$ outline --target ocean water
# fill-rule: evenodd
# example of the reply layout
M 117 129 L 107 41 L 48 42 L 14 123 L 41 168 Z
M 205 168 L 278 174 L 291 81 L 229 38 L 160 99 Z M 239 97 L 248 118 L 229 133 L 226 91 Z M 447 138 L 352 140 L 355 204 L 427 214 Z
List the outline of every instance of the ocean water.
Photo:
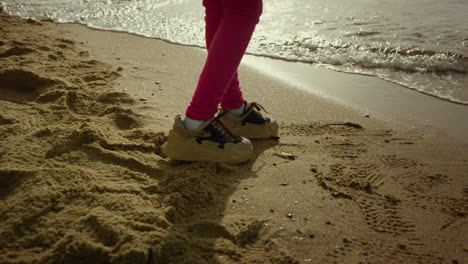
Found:
M 338 71 L 375 76 L 430 95 L 454 102 L 468 105 L 468 0 L 306 0 L 264 0 L 264 12 L 247 53 L 283 59 L 318 64 Z M 79 23 L 95 28 L 127 32 L 134 34 L 163 39 L 171 42 L 204 47 L 204 33 L 203 8 L 200 0 L 5 0 L 0 2 L 6 12 L 24 17 L 38 19 L 50 18 L 59 23 Z

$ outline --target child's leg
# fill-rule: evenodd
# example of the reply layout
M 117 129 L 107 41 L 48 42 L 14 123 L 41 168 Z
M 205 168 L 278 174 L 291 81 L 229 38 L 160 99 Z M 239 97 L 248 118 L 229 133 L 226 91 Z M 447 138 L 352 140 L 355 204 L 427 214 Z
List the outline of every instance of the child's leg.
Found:
M 243 106 L 244 102 L 245 102 L 238 77 L 237 69 L 236 71 L 229 86 L 228 86 L 224 95 L 221 101 L 221 107 L 227 109 L 237 109 Z
M 203 5 L 205 8 L 205 33 L 206 47 L 208 51 L 212 41 L 221 23 L 223 17 L 222 0 L 203 0 Z
M 221 0 L 203 0 L 203 4 L 205 7 L 205 23 L 206 21 L 205 34 L 206 46 L 209 51 L 212 41 L 221 23 L 223 16 L 223 12 Z M 243 105 L 244 101 L 243 95 L 241 89 L 237 71 L 236 72 L 223 97 L 221 102 L 221 106 L 226 109 L 235 109 L 239 108 Z
M 197 120 L 208 120 L 216 114 L 218 105 L 224 97 L 231 82 L 239 87 L 237 78 L 233 81 L 238 67 L 248 45 L 257 23 L 262 12 L 262 0 L 220 0 L 222 6 L 223 16 L 217 30 L 212 38 L 209 48 L 208 57 L 200 77 L 197 88 L 186 113 L 187 117 Z M 239 88 L 236 95 L 232 93 L 229 97 L 237 98 L 235 103 L 238 108 L 244 102 Z M 211 0 L 205 0 L 204 4 L 210 5 Z M 236 93 L 236 89 L 233 89 L 228 91 Z M 214 32 L 210 30 L 207 34 Z M 229 104 L 226 107 L 232 108 Z

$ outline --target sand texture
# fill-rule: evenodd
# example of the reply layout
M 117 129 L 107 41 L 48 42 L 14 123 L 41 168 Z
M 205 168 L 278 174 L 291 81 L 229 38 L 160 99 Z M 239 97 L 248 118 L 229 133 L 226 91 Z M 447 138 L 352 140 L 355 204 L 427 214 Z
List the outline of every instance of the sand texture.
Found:
M 335 118 L 320 112 L 300 120 L 288 110 L 280 111 L 273 102 L 275 94 L 267 94 L 264 101 L 281 124 L 281 140 L 255 141 L 255 157 L 247 163 L 236 166 L 201 162 L 177 162 L 163 157 L 160 152 L 175 112 L 181 111 L 194 89 L 187 86 L 185 79 L 192 81 L 200 68 L 180 67 L 181 58 L 199 64 L 202 56 L 192 49 L 127 35 L 64 26 L 54 31 L 50 22 L 27 21 L 0 13 L 0 263 L 267 263 L 276 264 L 317 263 L 465 263 L 468 259 L 467 221 L 468 201 L 468 147 L 418 130 L 400 130 L 390 125 L 386 127 L 367 117 L 351 115 L 345 119 L 348 110 L 337 108 Z M 281 84 L 271 84 L 257 73 L 246 73 L 246 83 L 286 90 Z M 291 93 L 289 98 L 278 98 L 280 105 L 294 105 L 313 98 Z M 142 49 L 128 50 L 124 43 L 151 43 L 145 53 Z M 156 54 L 161 59 L 145 62 L 147 54 Z M 249 96 L 257 96 L 256 91 L 246 91 Z M 137 84 L 145 88 L 132 90 Z

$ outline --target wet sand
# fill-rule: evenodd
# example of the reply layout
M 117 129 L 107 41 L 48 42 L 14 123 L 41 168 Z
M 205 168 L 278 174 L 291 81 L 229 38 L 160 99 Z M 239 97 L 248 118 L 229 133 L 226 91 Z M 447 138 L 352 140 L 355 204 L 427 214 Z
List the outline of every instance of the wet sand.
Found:
M 467 207 L 468 146 L 461 140 L 447 136 L 436 129 L 384 118 L 375 113 L 365 117 L 366 108 L 356 109 L 297 88 L 294 82 L 280 81 L 244 65 L 239 69 L 247 99 L 260 102 L 281 125 L 281 140 L 254 141 L 256 156 L 247 163 L 235 166 L 222 164 L 177 162 L 163 157 L 159 151 L 176 112 L 182 112 L 190 98 L 205 55 L 205 51 L 126 34 L 91 30 L 81 26 L 28 21 L 0 14 L 0 228 L 0 263 L 362 263 L 464 263 L 468 258 L 467 224 L 466 217 Z M 282 157 L 281 152 L 295 154 L 294 160 Z

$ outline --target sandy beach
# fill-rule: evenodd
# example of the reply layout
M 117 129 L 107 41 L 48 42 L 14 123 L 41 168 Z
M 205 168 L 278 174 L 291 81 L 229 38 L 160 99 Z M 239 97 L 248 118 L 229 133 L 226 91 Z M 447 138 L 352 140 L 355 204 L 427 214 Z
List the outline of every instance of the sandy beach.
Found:
M 431 101 L 423 95 L 409 94 L 422 100 L 415 102 L 421 114 L 402 103 L 398 96 L 391 96 L 398 106 L 381 103 L 382 98 L 368 97 L 349 105 L 344 91 L 329 95 L 300 88 L 307 86 L 347 87 L 347 91 L 367 85 L 397 86 L 374 78 L 333 72 L 317 68 L 296 76 L 280 72 L 275 63 L 249 57 L 239 70 L 247 100 L 260 102 L 281 125 L 280 140 L 254 141 L 255 156 L 245 164 L 235 165 L 174 161 L 162 156 L 160 149 L 177 113 L 183 113 L 190 99 L 206 54 L 204 50 L 122 33 L 92 30 L 80 25 L 23 20 L 0 12 L 0 263 L 269 263 L 273 264 L 342 263 L 465 263 L 468 259 L 467 219 L 468 203 L 468 146 L 466 138 L 466 106 Z M 445 110 L 442 115 L 431 115 L 430 109 Z M 414 112 L 417 118 L 401 118 Z M 444 116 L 458 116 L 453 121 Z M 386 106 L 372 109 L 373 104 Z

